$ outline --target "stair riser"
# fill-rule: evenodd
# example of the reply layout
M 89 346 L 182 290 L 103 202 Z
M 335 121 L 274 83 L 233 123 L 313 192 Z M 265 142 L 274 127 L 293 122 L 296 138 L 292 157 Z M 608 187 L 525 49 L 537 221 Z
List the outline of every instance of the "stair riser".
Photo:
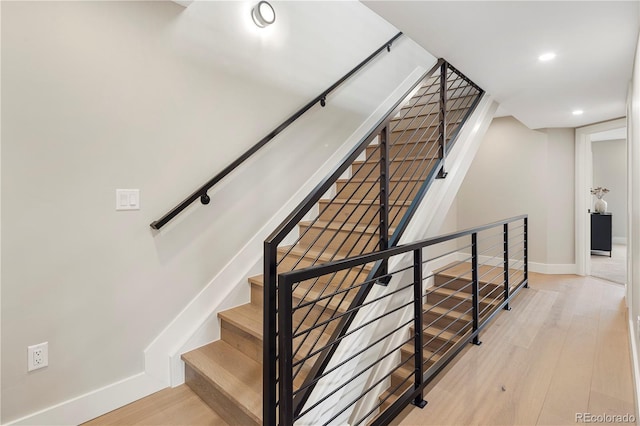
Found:
M 363 233 L 355 231 L 340 231 L 328 229 L 324 231 L 320 228 L 311 227 L 300 240 L 302 245 L 314 244 L 314 247 L 327 247 L 338 250 L 339 253 L 346 255 L 354 255 L 362 253 L 366 250 L 376 250 L 379 246 L 379 235 L 370 233 Z M 305 227 L 301 225 L 301 233 L 305 232 Z
M 379 204 L 377 201 L 371 206 L 358 205 L 350 203 L 339 203 L 335 202 L 327 206 L 328 201 L 320 201 L 320 212 L 321 210 L 320 220 L 328 222 L 332 220 L 340 222 L 348 221 L 350 223 L 377 223 L 380 214 L 379 209 Z M 390 212 L 390 217 L 398 216 L 402 217 L 408 208 L 404 206 L 402 207 L 391 207 Z
M 394 178 L 398 178 L 402 176 L 407 177 L 413 176 L 415 172 L 416 176 L 423 174 L 420 172 L 424 170 L 438 158 L 437 151 L 434 155 L 427 156 L 423 153 L 419 154 L 419 158 L 408 159 L 402 162 L 398 161 L 393 161 L 389 163 L 390 177 Z M 366 178 L 367 176 L 376 177 L 380 174 L 380 164 L 375 159 L 364 163 L 357 163 L 353 165 L 354 172 L 353 176 L 356 177 Z
M 261 423 L 243 411 L 240 407 L 240 402 L 230 398 L 227 393 L 219 389 L 195 371 L 187 364 L 185 367 L 185 382 L 194 392 L 220 415 L 228 424 L 247 425 L 260 425 Z
M 263 345 L 262 340 L 238 328 L 233 324 L 231 324 L 223 319 L 221 319 L 221 339 L 230 345 L 236 348 L 252 359 L 258 362 L 262 363 L 262 347 Z
M 423 315 L 423 323 L 425 327 L 432 326 L 437 327 L 441 329 L 446 329 L 451 332 L 455 333 L 461 330 L 469 324 L 469 319 L 461 318 L 453 318 L 449 316 L 440 316 L 440 314 L 435 313 L 426 311 Z M 460 315 L 452 311 L 452 315 L 456 316 Z
M 433 154 L 434 158 L 438 155 L 438 141 L 427 141 L 429 142 L 411 143 L 402 143 L 394 144 L 389 147 L 389 158 L 392 160 L 401 160 L 408 157 L 419 157 Z M 380 150 L 375 148 L 377 146 L 371 146 L 366 149 L 366 158 L 374 161 L 380 159 Z
M 221 318 L 221 337 L 225 342 L 239 350 L 252 359 L 262 363 L 262 353 L 263 343 L 261 338 L 245 332 L 234 325 L 229 323 L 223 318 Z M 320 328 L 310 332 L 308 336 L 301 336 L 294 339 L 293 346 L 295 354 L 294 360 L 298 360 L 310 353 L 323 346 L 328 340 L 333 329 L 338 323 L 334 322 L 325 328 L 327 329 Z M 303 379 L 317 357 L 317 355 L 306 361 L 302 370 L 298 378 Z M 320 339 L 316 342 L 317 337 L 323 330 L 327 332 L 321 335 Z M 296 323 L 293 324 L 295 329 Z
M 451 277 L 436 275 L 434 278 L 434 287 L 438 287 L 447 288 L 453 290 L 460 290 L 465 293 L 472 294 L 472 286 L 470 280 L 462 278 L 455 279 Z M 497 296 L 504 288 L 500 285 L 489 283 L 480 282 L 480 295 L 485 296 L 490 294 Z M 500 277 L 499 277 L 494 280 L 497 282 Z

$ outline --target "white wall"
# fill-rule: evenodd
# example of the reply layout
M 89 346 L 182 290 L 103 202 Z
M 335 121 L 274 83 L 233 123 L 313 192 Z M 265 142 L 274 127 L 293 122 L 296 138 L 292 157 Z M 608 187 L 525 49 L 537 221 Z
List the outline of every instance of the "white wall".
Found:
M 639 37 L 635 56 L 634 67 L 627 100 L 627 117 L 628 189 L 628 194 L 627 269 L 628 284 L 627 289 L 627 303 L 629 310 L 629 323 L 632 357 L 635 375 L 636 411 L 636 416 L 640 407 L 640 348 L 638 344 L 639 337 L 638 320 L 640 316 L 640 198 L 639 194 L 640 190 L 640 37 Z
M 358 77 L 330 97 L 327 107 L 315 109 L 212 192 L 210 206 L 196 205 L 158 234 L 147 225 L 174 205 L 396 33 L 396 29 L 358 2 L 275 2 L 277 24 L 260 31 L 249 20 L 249 2 L 195 2 L 186 9 L 170 2 L 2 2 L 2 259 L 2 424 L 144 371 L 143 350 L 276 211 L 416 66 L 428 66 L 435 58 L 406 38 L 395 43 L 391 54 L 383 54 Z M 140 188 L 141 211 L 114 212 L 115 188 Z M 49 367 L 27 374 L 26 346 L 49 341 Z
M 607 210 L 612 213 L 612 232 L 613 238 L 622 241 L 626 240 L 627 228 L 626 224 L 627 200 L 627 153 L 626 140 L 611 140 L 592 142 L 593 164 L 593 184 L 592 188 L 599 187 L 604 187 L 610 190 L 604 197 L 607 203 Z M 593 200 L 594 204 L 597 199 L 594 195 Z
M 574 129 L 553 129 L 531 130 L 511 116 L 494 119 L 458 194 L 458 228 L 463 229 L 522 214 L 529 214 L 529 259 L 534 268 L 551 273 L 570 270 L 575 262 L 574 245 Z

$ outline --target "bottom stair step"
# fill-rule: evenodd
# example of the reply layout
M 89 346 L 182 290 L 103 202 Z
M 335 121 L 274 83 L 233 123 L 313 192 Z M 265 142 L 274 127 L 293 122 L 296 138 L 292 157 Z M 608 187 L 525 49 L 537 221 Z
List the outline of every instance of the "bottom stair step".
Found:
M 220 415 L 228 424 L 255 425 L 262 425 L 262 368 L 261 364 L 248 357 L 223 341 L 220 340 L 184 354 L 182 358 L 186 365 L 185 369 L 186 383 L 191 389 Z

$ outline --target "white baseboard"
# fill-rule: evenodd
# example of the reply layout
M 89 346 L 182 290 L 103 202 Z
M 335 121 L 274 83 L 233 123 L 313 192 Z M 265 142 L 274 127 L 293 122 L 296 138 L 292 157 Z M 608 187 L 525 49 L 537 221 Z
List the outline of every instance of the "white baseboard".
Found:
M 548 264 L 532 262 L 529 262 L 529 271 L 539 273 L 552 275 L 557 274 L 561 275 L 570 274 L 577 274 L 577 264 Z
M 615 244 L 627 245 L 627 238 L 625 237 L 612 237 L 612 243 Z
M 533 262 L 529 262 L 528 267 L 528 271 L 544 274 L 553 275 L 577 274 L 577 264 L 549 264 Z M 494 257 L 480 255 L 478 258 L 479 264 L 488 264 L 492 266 L 497 266 L 502 265 L 503 261 Z M 459 252 L 457 255 L 457 260 L 460 261 L 468 260 L 471 254 Z M 514 263 L 519 261 L 516 259 L 511 259 L 510 262 Z
M 13 421 L 6 425 L 61 425 L 78 424 L 88 421 L 136 400 L 163 389 L 166 385 L 144 373 L 140 373 L 102 388 L 98 389 L 48 408 Z
M 634 388 L 634 393 L 636 402 L 635 405 L 636 412 L 635 413 L 636 419 L 640 418 L 640 366 L 638 360 L 638 349 L 637 345 L 636 332 L 630 310 L 629 311 L 629 322 L 628 326 L 629 334 L 630 351 Z

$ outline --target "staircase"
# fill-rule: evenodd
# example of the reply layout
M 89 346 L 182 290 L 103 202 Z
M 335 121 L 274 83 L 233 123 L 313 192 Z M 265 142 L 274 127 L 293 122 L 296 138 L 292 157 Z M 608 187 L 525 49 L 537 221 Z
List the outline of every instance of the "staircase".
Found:
M 447 120 L 445 127 L 440 120 L 443 114 L 440 89 L 442 81 L 438 73 L 425 78 L 420 86 L 397 111 L 387 126 L 388 136 L 382 135 L 368 145 L 349 167 L 349 172 L 335 181 L 335 195 L 322 198 L 317 204 L 317 215 L 311 215 L 297 223 L 293 243 L 277 247 L 277 273 L 299 269 L 378 250 L 397 229 L 417 196 L 435 176 L 443 154 L 442 142 L 452 143 L 463 120 L 477 103 L 481 93 L 451 72 L 446 75 Z M 265 292 L 263 275 L 250 277 L 251 302 L 220 313 L 221 340 L 184 354 L 186 383 L 229 424 L 255 425 L 262 424 L 263 396 L 263 312 Z M 358 291 L 353 285 L 365 280 L 374 267 L 373 263 L 297 284 L 293 292 L 294 303 L 299 307 L 309 303 L 308 308 L 296 311 L 293 320 L 294 330 L 316 328 L 294 341 L 294 361 L 303 360 L 294 370 L 294 384 L 300 386 L 311 372 L 319 348 L 330 338 L 336 327 L 335 321 L 319 326 L 326 319 L 346 312 Z M 459 297 L 452 291 L 461 278 L 428 293 L 427 302 L 439 303 L 440 308 L 434 310 L 425 318 L 433 318 L 433 326 L 425 331 L 437 343 L 454 331 L 454 327 L 444 333 L 445 324 L 442 319 L 433 317 Z M 431 342 L 424 348 L 435 358 L 444 349 Z M 386 202 L 388 218 L 384 230 L 381 224 L 381 210 Z M 381 175 L 381 165 L 386 162 L 388 176 Z M 437 280 L 444 280 L 449 276 L 443 270 Z M 459 311 L 455 310 L 441 315 L 447 318 Z M 463 313 L 461 323 L 467 318 Z

